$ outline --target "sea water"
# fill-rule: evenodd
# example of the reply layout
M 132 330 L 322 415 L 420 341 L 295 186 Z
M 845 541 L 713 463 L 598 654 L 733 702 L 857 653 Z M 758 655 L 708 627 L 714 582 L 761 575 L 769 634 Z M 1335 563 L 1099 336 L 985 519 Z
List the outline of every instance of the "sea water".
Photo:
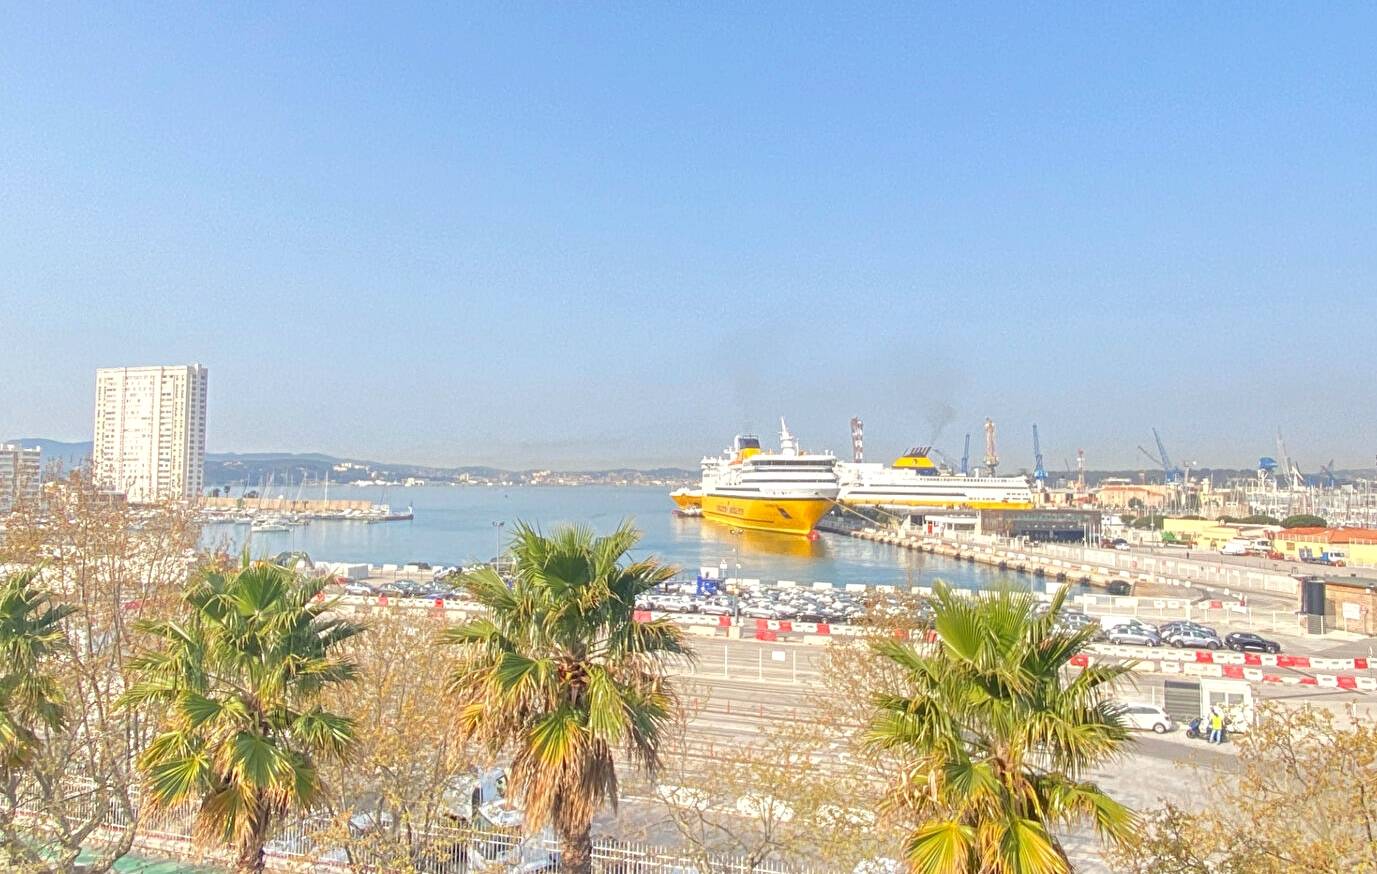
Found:
M 883 584 L 927 586 L 939 578 L 961 588 L 989 588 L 1002 579 L 1022 588 L 1036 585 L 1033 577 L 837 534 L 823 533 L 815 541 L 796 536 L 741 530 L 703 519 L 677 517 L 665 488 L 594 486 L 558 487 L 438 486 L 418 487 L 331 487 L 330 497 L 388 503 L 396 513 L 411 505 L 414 520 L 382 523 L 320 520 L 282 532 L 250 533 L 249 525 L 207 525 L 204 538 L 207 545 L 239 551 L 247 544 L 253 557 L 270 556 L 286 551 L 304 551 L 314 560 L 404 564 L 461 565 L 486 561 L 511 542 L 515 527 L 521 522 L 546 531 L 565 523 L 587 524 L 600 533 L 610 532 L 623 520 L 630 520 L 643 534 L 632 557 L 652 556 L 677 566 L 690 578 L 706 567 L 717 568 L 722 575 L 776 581 Z M 308 489 L 302 496 L 319 499 L 323 493 Z

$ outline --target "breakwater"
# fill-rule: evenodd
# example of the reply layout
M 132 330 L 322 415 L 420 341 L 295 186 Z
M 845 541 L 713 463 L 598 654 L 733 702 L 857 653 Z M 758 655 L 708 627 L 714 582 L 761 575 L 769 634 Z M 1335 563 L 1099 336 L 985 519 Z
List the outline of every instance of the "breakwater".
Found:
M 940 536 L 866 527 L 847 531 L 852 537 L 994 567 L 1062 581 L 1101 587 L 1120 580 L 1146 592 L 1187 589 L 1193 586 L 1210 592 L 1217 589 L 1296 596 L 1299 584 L 1295 578 L 1283 573 L 1175 556 L 1163 556 L 1077 545 L 1024 543 L 983 535 Z

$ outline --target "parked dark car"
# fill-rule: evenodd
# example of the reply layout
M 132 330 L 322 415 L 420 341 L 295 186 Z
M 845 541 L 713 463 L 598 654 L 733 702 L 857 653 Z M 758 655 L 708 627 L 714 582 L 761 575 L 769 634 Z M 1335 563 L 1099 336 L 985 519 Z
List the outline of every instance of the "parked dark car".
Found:
M 1251 650 L 1274 654 L 1279 653 L 1281 648 L 1279 643 L 1269 640 L 1250 632 L 1235 632 L 1227 635 L 1224 642 L 1230 649 L 1241 652 Z

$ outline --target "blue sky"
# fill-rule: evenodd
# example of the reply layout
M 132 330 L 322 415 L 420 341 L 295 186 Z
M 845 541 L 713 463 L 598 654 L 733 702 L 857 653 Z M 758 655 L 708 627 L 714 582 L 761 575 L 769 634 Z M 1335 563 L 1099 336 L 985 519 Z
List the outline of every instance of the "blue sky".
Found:
M 846 450 L 848 417 L 861 414 L 874 455 L 930 440 L 959 455 L 962 434 L 995 417 L 1008 468 L 1031 465 L 1030 423 L 1038 422 L 1051 468 L 1083 446 L 1091 467 L 1131 464 L 1158 425 L 1178 461 L 1243 466 L 1270 452 L 1279 426 L 1302 466 L 1371 464 L 1377 448 L 1377 65 L 1371 51 L 1377 8 L 1366 4 L 951 6 L 612 4 L 417 6 L 345 4 L 20 5 L 10 8 L 0 58 L 0 402 L 0 435 L 89 439 L 96 366 L 199 361 L 210 368 L 211 450 L 299 450 L 435 463 L 691 465 L 745 427 L 771 435 L 781 413 L 810 446 Z

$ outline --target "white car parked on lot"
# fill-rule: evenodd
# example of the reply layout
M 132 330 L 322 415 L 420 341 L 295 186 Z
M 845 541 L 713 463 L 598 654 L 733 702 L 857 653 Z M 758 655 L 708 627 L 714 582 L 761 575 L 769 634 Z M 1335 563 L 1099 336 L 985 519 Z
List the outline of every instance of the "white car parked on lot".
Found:
M 1151 704 L 1134 702 L 1122 704 L 1125 725 L 1130 729 L 1141 730 L 1150 730 L 1161 735 L 1173 729 L 1174 723 L 1170 715 L 1161 707 Z

